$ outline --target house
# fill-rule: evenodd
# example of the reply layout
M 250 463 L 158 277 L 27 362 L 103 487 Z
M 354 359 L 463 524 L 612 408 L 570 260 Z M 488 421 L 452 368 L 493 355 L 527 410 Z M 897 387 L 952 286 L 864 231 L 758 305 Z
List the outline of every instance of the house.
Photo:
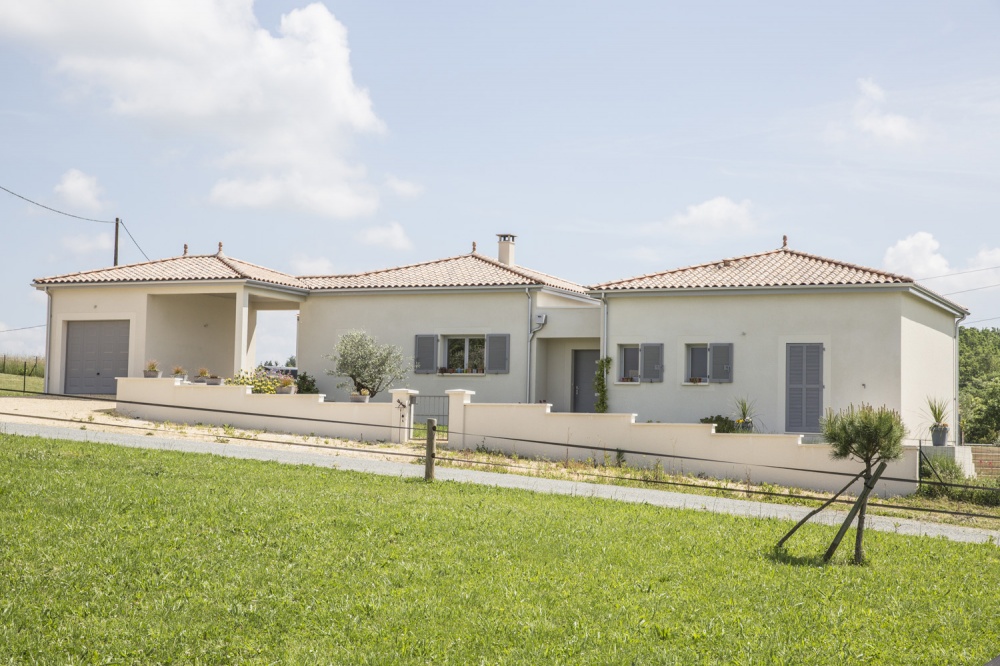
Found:
M 609 385 L 609 411 L 628 411 L 666 422 L 691 422 L 717 414 L 732 416 L 737 399 L 744 398 L 755 406 L 755 426 L 767 432 L 818 433 L 823 412 L 862 403 L 885 405 L 900 412 L 914 439 L 927 436 L 927 397 L 944 398 L 957 407 L 957 355 L 958 323 L 968 314 L 964 309 L 914 282 L 910 278 L 790 250 L 786 243 L 776 250 L 595 285 L 588 293 L 603 303 L 604 331 L 601 353 L 614 358 Z
M 899 409 L 913 433 L 924 424 L 927 396 L 957 400 L 957 327 L 967 311 L 905 277 L 798 252 L 787 248 L 586 287 L 516 264 L 514 234 L 498 234 L 497 259 L 473 252 L 432 261 L 351 275 L 291 276 L 224 255 L 183 255 L 169 259 L 39 279 L 33 285 L 49 294 L 47 391 L 59 393 L 114 393 L 115 376 L 139 376 L 147 358 L 228 375 L 253 367 L 257 312 L 291 309 L 299 313 L 296 350 L 299 368 L 313 375 L 328 399 L 345 399 L 339 378 L 327 375 L 330 355 L 343 332 L 360 328 L 412 355 L 414 364 L 406 385 L 426 396 L 460 388 L 476 391 L 476 402 L 548 402 L 554 411 L 593 411 L 596 360 L 612 357 L 608 394 L 611 411 L 637 413 L 639 420 L 690 422 L 715 414 L 731 414 L 737 397 L 754 402 L 758 426 L 770 432 L 815 433 L 823 410 L 865 402 Z

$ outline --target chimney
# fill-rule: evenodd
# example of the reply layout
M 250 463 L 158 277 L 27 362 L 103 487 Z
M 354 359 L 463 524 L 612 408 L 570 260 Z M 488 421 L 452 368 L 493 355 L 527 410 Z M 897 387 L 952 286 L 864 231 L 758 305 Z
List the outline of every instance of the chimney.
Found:
M 498 238 L 498 261 L 505 265 L 515 265 L 515 250 L 514 246 L 516 236 L 512 234 L 497 234 Z

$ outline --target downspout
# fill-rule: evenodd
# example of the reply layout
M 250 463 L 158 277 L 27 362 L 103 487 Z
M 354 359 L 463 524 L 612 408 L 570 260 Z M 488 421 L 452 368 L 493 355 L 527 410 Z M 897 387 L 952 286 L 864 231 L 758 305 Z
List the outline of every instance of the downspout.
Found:
M 51 369 L 49 365 L 52 358 L 51 355 L 52 315 L 52 295 L 47 286 L 44 288 L 47 298 L 47 311 L 46 340 L 45 351 L 46 365 L 43 386 L 43 390 L 46 394 L 50 392 L 50 381 Z
M 606 298 L 606 293 L 602 292 L 600 297 L 602 305 L 602 322 L 601 345 L 601 359 L 607 357 L 607 342 L 608 320 L 608 304 Z
M 529 288 L 525 286 L 525 294 L 528 300 L 527 305 L 527 330 L 528 334 L 527 338 L 526 371 L 525 403 L 531 404 L 531 370 L 532 355 L 531 351 L 532 341 L 534 335 L 532 319 L 533 311 L 533 304 Z

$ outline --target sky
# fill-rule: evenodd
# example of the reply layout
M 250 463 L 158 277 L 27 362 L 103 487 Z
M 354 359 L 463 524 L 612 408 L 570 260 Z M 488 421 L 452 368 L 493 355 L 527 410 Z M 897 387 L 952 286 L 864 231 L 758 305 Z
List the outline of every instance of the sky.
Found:
M 584 285 L 770 250 L 786 235 L 791 249 L 910 276 L 971 310 L 970 325 L 1000 327 L 1000 4 L 993 2 L 806 3 L 521 1 L 321 2 L 222 0 L 0 0 L 0 186 L 51 208 L 96 220 L 122 219 L 134 238 L 120 241 L 120 264 L 178 255 L 186 242 L 194 254 L 214 254 L 220 241 L 228 255 L 296 275 L 365 271 L 468 253 L 475 240 L 481 253 L 496 256 L 496 233 L 516 233 L 516 262 Z M 44 349 L 45 296 L 29 286 L 33 278 L 111 266 L 113 225 L 62 216 L 0 191 L 3 256 L 0 275 L 0 352 L 35 354 Z M 258 360 L 283 360 L 294 351 L 294 314 L 266 313 L 258 331 Z

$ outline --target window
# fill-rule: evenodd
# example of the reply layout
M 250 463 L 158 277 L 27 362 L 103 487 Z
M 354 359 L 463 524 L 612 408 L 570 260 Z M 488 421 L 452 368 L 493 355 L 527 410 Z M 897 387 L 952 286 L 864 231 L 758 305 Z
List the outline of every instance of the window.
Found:
M 619 350 L 619 382 L 663 382 L 663 343 L 644 343 L 636 345 L 620 345 Z
M 452 373 L 499 374 L 509 374 L 510 334 L 490 334 L 475 336 L 448 336 L 441 338 L 433 334 L 415 335 L 414 374 Z
M 702 344 L 688 344 L 685 349 L 686 363 L 686 369 L 684 379 L 685 383 L 728 383 L 733 381 L 733 343 L 704 343 Z
M 449 372 L 454 371 L 481 373 L 485 371 L 485 336 L 478 337 L 447 337 L 447 368 Z

